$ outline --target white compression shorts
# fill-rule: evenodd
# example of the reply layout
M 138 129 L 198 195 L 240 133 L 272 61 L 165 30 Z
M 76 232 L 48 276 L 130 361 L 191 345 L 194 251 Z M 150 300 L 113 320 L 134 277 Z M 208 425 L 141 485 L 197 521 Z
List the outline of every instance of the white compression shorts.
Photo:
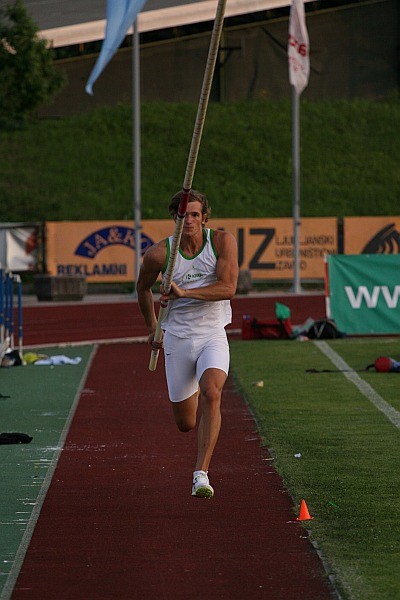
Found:
M 172 402 L 180 402 L 190 397 L 197 391 L 201 377 L 206 369 L 211 368 L 219 369 L 228 374 L 230 358 L 229 347 L 225 330 L 224 329 L 219 333 L 215 334 L 210 338 L 180 338 L 168 332 L 165 332 L 163 346 L 164 346 L 165 366 L 169 397 Z

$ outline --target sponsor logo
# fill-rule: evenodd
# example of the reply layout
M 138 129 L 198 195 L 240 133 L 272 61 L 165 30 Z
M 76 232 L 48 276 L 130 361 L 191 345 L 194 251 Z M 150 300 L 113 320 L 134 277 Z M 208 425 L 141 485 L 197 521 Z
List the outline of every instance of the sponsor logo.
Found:
M 80 275 L 89 277 L 90 276 L 106 276 L 108 277 L 120 275 L 125 276 L 127 275 L 127 264 L 120 264 L 112 263 L 106 264 L 95 264 L 91 265 L 83 264 L 57 264 L 57 275 L 62 275 L 75 276 Z
M 400 293 L 400 285 L 395 285 L 392 294 L 387 286 L 374 286 L 371 291 L 365 286 L 358 286 L 355 293 L 352 287 L 348 286 L 344 287 L 346 293 L 349 301 L 353 309 L 360 309 L 364 300 L 367 308 L 376 308 L 380 297 L 383 297 L 386 304 L 389 309 L 393 309 L 397 308 L 398 301 Z
M 400 253 L 400 233 L 395 228 L 395 224 L 391 223 L 383 228 L 372 238 L 366 244 L 361 253 L 364 254 L 393 254 Z
M 204 277 L 204 273 L 200 273 L 196 272 L 198 273 L 189 273 L 185 275 L 184 280 L 184 281 L 188 282 L 196 280 L 198 280 Z
M 87 236 L 77 247 L 74 253 L 76 255 L 91 259 L 95 258 L 99 252 L 113 245 L 123 245 L 133 250 L 136 248 L 135 235 L 135 230 L 131 228 L 122 226 L 113 226 L 100 229 Z M 145 234 L 141 233 L 141 255 L 143 255 L 148 248 L 155 243 Z

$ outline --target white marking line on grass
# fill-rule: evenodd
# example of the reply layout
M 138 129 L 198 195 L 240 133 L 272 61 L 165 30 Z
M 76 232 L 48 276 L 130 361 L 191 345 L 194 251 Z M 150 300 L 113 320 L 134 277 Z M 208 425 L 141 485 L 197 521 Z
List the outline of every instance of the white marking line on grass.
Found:
M 10 599 L 20 571 L 27 551 L 44 502 L 61 453 L 63 449 L 68 433 L 71 424 L 78 405 L 80 396 L 87 378 L 88 373 L 97 351 L 98 346 L 95 346 L 90 356 L 78 388 L 67 419 L 62 430 L 58 444 L 55 450 L 50 464 L 35 503 L 26 529 L 14 558 L 13 565 L 9 573 L 0 596 L 0 600 L 8 600 Z
M 400 412 L 395 409 L 388 403 L 365 381 L 354 371 L 350 367 L 326 342 L 320 341 L 315 341 L 314 343 L 321 352 L 326 355 L 329 359 L 339 370 L 343 371 L 344 376 L 355 385 L 366 398 L 398 428 L 400 428 Z

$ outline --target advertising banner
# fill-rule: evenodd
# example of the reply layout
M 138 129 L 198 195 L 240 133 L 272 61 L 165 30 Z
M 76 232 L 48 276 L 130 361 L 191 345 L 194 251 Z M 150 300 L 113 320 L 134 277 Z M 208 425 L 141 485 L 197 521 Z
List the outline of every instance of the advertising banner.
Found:
M 400 255 L 363 254 L 365 255 L 332 255 L 327 257 L 328 273 L 328 284 L 329 316 L 334 319 L 339 329 L 348 334 L 400 334 Z
M 237 240 L 239 251 L 239 265 L 241 269 L 250 269 L 253 280 L 291 280 L 293 276 L 294 257 L 293 220 L 288 217 L 278 219 L 226 219 L 218 221 L 210 220 L 210 226 L 216 229 L 220 227 L 232 233 Z M 337 253 L 337 218 L 303 218 L 301 222 L 299 241 L 300 274 L 302 279 L 324 279 L 324 258 L 325 254 Z
M 46 222 L 46 259 L 48 272 L 52 275 L 85 275 L 88 282 L 132 282 L 134 277 L 135 230 L 133 221 L 122 221 Z M 291 218 L 280 219 L 211 219 L 206 226 L 216 229 L 221 228 L 232 233 L 237 240 L 239 249 L 239 265 L 241 269 L 250 269 L 253 280 L 292 280 L 294 259 L 293 246 L 293 222 Z M 337 253 L 337 218 L 309 218 L 302 220 L 300 238 L 300 276 L 305 279 L 324 279 L 324 254 Z M 174 223 L 172 219 L 165 220 L 142 220 L 141 255 L 151 245 L 173 233 Z
M 386 216 L 384 217 L 346 217 L 344 220 L 344 253 L 352 255 L 357 254 L 393 254 L 400 253 L 400 216 Z

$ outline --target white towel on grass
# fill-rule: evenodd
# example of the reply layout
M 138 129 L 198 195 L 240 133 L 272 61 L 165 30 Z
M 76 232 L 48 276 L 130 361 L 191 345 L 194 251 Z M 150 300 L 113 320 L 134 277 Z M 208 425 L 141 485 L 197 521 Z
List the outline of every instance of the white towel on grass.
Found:
M 55 366 L 62 365 L 76 365 L 80 363 L 82 359 L 81 357 L 70 358 L 64 355 L 54 355 L 44 359 L 37 360 L 34 364 L 37 365 L 51 365 Z

